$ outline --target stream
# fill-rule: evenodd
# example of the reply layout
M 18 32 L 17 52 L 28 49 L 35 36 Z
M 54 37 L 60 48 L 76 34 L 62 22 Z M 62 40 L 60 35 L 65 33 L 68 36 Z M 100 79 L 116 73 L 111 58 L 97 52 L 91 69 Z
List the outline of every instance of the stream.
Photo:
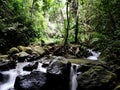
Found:
M 5 81 L 8 81 L 4 83 L 0 83 L 0 90 L 11 90 L 11 89 L 15 90 L 13 89 L 14 87 L 15 80 L 18 75 L 26 75 L 31 73 L 28 71 L 23 71 L 23 67 L 29 64 L 31 62 L 23 62 L 21 63 L 17 63 L 17 65 L 15 69 L 13 69 L 6 71 L 2 71 L 0 72 L 4 75 L 8 75 L 9 76 L 8 80 Z M 78 69 L 78 65 L 76 64 L 72 64 L 71 68 L 70 77 L 70 86 L 71 90 L 76 90 L 77 86 L 77 80 L 76 79 L 78 74 L 77 69 Z M 89 49 L 88 51 L 92 53 L 94 55 L 87 57 L 87 59 L 94 60 L 98 60 L 98 58 L 100 54 L 99 52 L 97 53 L 96 53 Z M 42 63 L 39 62 L 38 67 L 36 70 L 46 73 L 46 71 L 47 69 L 42 67 Z
M 24 62 L 22 63 L 17 63 L 17 65 L 15 69 L 12 69 L 8 71 L 6 71 L 0 72 L 4 75 L 8 75 L 9 77 L 9 78 L 6 83 L 1 84 L 0 86 L 0 90 L 8 90 L 12 88 L 14 88 L 14 86 L 15 80 L 18 75 L 26 75 L 31 73 L 28 71 L 23 71 L 23 67 L 29 64 L 31 62 Z M 42 63 L 39 63 L 37 70 L 38 70 L 42 72 L 46 72 L 46 69 L 44 68 L 42 68 Z

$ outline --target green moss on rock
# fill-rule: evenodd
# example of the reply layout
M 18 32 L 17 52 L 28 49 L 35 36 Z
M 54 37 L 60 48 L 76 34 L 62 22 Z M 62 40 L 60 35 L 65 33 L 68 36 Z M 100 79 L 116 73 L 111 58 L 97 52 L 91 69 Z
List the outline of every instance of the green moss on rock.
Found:
M 120 90 L 120 85 L 117 85 L 114 90 Z
M 107 89 L 112 90 L 109 88 L 113 88 L 114 84 L 113 83 L 116 79 L 116 75 L 113 73 L 100 66 L 94 66 L 87 71 L 78 76 L 77 81 L 78 79 L 78 90 L 82 90 L 80 89 L 87 90 L 99 90 L 103 89 L 106 90 Z
M 19 53 L 19 49 L 15 47 L 13 47 L 7 52 L 10 54 L 12 54 Z

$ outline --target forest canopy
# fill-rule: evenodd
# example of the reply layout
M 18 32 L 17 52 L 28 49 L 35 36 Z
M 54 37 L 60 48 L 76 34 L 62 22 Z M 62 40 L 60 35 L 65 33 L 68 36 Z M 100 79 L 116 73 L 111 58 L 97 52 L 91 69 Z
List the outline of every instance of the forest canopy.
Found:
M 38 42 L 43 41 L 45 42 L 53 40 L 53 41 L 61 43 L 65 43 L 62 45 L 66 45 L 70 43 L 74 43 L 82 45 L 88 48 L 91 48 L 98 51 L 102 52 L 102 55 L 106 58 L 119 60 L 120 56 L 118 55 L 120 52 L 120 1 L 118 0 L 0 0 L 0 52 L 2 53 L 14 46 L 23 45 L 28 45 L 32 42 Z

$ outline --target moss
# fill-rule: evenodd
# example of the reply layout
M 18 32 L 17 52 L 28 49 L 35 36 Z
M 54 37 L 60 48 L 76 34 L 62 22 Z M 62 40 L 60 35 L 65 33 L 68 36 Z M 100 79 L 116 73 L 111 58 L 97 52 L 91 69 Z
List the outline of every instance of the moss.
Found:
M 77 77 L 78 83 L 78 87 L 80 88 L 84 88 L 86 90 L 96 90 L 105 89 L 110 90 L 107 88 L 114 88 L 111 86 L 115 85 L 113 83 L 116 79 L 116 75 L 113 73 L 107 70 L 101 66 L 94 66 L 92 67 L 87 71 L 83 73 Z
M 114 90 L 120 90 L 120 85 L 117 85 Z
M 25 51 L 27 49 L 23 46 L 17 46 L 17 48 L 21 51 Z
M 33 51 L 31 47 L 26 47 L 25 50 L 25 52 L 29 53 L 27 54 L 32 54 Z
M 112 81 L 112 78 L 116 76 L 112 73 L 108 71 L 107 70 L 105 77 L 102 79 L 101 80 L 102 84 L 103 83 L 109 82 L 109 80 Z
M 0 55 L 0 61 L 8 60 L 8 55 Z
M 7 52 L 10 54 L 14 54 L 19 52 L 19 49 L 15 47 L 13 47 Z

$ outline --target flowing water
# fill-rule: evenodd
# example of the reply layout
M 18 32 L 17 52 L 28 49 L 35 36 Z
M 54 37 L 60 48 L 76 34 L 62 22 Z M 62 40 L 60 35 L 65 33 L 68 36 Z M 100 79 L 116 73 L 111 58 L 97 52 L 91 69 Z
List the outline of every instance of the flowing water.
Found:
M 23 71 L 23 67 L 31 63 L 29 62 L 24 62 L 22 63 L 17 63 L 17 65 L 15 69 L 12 69 L 8 71 L 6 71 L 0 72 L 4 75 L 9 75 L 9 78 L 6 83 L 4 83 L 0 84 L 0 90 L 8 90 L 12 88 L 14 88 L 14 86 L 15 80 L 18 75 L 26 75 L 31 73 L 27 71 Z M 82 72 L 77 72 L 77 70 L 79 66 L 80 65 L 74 64 L 73 63 L 71 67 L 70 78 L 70 86 L 71 90 L 76 90 L 77 88 L 77 75 L 81 73 Z M 88 58 L 88 59 L 97 60 L 99 56 L 99 53 L 96 53 L 91 50 L 88 51 L 90 52 L 94 55 L 89 57 Z M 36 70 L 46 73 L 46 71 L 47 69 L 42 67 L 43 64 L 41 64 L 45 62 L 41 62 L 38 64 L 38 68 Z M 59 57 L 56 58 L 59 59 Z
M 99 52 L 94 52 L 93 50 L 89 49 L 88 50 L 91 54 L 92 52 L 92 55 L 88 57 L 87 58 L 87 59 L 94 60 L 98 60 L 98 58 L 101 53 Z
M 71 69 L 70 78 L 71 80 L 70 84 L 71 86 L 71 90 L 76 90 L 77 88 L 77 84 L 78 86 L 77 81 L 77 73 L 78 65 L 76 64 L 72 64 Z M 80 72 L 79 73 L 80 75 Z
M 0 85 L 0 90 L 8 90 L 12 88 L 14 88 L 14 86 L 15 80 L 18 75 L 26 75 L 31 73 L 27 71 L 23 71 L 23 67 L 29 64 L 29 62 L 25 62 L 23 63 L 17 63 L 17 65 L 15 69 L 12 69 L 8 71 L 6 71 L 0 72 L 4 75 L 9 75 L 9 79 L 8 79 L 7 83 L 4 83 Z M 40 63 L 39 63 L 37 71 L 38 70 L 42 72 L 46 72 L 46 69 L 44 68 L 42 68 L 42 64 Z

